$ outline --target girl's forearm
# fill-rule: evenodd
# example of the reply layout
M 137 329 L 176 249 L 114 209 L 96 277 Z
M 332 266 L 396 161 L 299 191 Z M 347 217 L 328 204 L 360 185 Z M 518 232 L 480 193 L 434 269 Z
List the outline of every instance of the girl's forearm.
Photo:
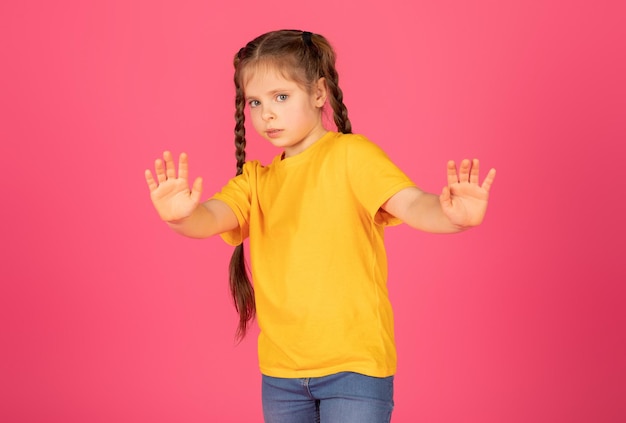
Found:
M 199 204 L 191 215 L 183 219 L 175 221 L 170 221 L 166 222 L 171 229 L 182 235 L 193 238 L 206 238 L 212 235 L 211 230 L 212 217 L 208 210 L 201 204 Z
M 400 191 L 390 198 L 383 206 L 386 211 L 399 218 L 405 223 L 413 228 L 427 232 L 436 233 L 455 233 L 463 230 L 464 228 L 454 225 L 444 213 L 440 201 L 439 196 L 423 191 L 416 187 L 412 187 Z
M 180 220 L 167 222 L 168 226 L 178 233 L 185 236 L 193 238 L 205 238 L 234 229 L 239 225 L 234 214 L 227 205 L 217 200 L 210 200 L 206 202 L 199 204 L 190 216 Z
M 461 227 L 452 223 L 448 217 L 444 214 L 440 200 L 438 195 L 422 191 L 418 195 L 414 195 L 408 205 L 408 210 L 406 217 L 405 223 L 412 227 L 426 232 L 435 233 L 454 233 L 462 231 L 467 228 Z

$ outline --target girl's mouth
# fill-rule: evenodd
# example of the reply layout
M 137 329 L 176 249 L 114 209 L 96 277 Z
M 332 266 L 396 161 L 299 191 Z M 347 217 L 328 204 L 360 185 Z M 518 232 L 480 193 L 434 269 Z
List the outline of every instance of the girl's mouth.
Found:
M 277 137 L 282 131 L 283 130 L 275 129 L 270 129 L 265 131 L 268 137 L 273 138 Z

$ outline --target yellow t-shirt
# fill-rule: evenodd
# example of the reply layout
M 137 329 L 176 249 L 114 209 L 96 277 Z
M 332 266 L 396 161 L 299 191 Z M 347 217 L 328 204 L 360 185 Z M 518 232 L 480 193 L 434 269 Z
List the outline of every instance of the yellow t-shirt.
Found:
M 408 177 L 393 164 L 382 150 L 363 136 L 329 132 L 300 154 L 283 159 L 278 155 L 268 167 L 252 161 L 245 163 L 242 174 L 232 179 L 214 198 L 227 203 L 237 215 L 240 228 L 221 235 L 230 245 L 237 245 L 249 236 L 252 275 L 255 291 L 258 323 L 261 330 L 258 341 L 259 365 L 262 373 L 273 377 L 319 377 L 343 371 L 350 371 L 376 377 L 385 377 L 395 374 L 396 362 L 392 310 L 387 291 L 387 262 L 383 239 L 384 227 L 402 222 L 379 208 L 385 201 L 403 188 L 414 186 Z

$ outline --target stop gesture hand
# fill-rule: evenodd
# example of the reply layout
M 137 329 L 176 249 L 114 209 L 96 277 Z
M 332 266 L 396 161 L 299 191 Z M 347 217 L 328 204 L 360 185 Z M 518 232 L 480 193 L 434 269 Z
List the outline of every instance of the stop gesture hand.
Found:
M 481 185 L 479 185 L 479 162 L 477 159 L 469 160 L 465 159 L 461 163 L 458 174 L 454 160 L 447 163 L 447 180 L 448 184 L 443 189 L 439 198 L 444 213 L 453 225 L 463 228 L 479 225 L 482 222 L 486 212 L 489 195 L 489 191 L 494 180 L 496 173 L 495 168 L 490 170 Z
M 152 202 L 159 215 L 164 221 L 171 222 L 175 222 L 189 217 L 196 208 L 200 202 L 202 190 L 202 178 L 196 178 L 191 189 L 189 188 L 188 175 L 188 160 L 187 156 L 184 152 L 179 156 L 178 173 L 177 176 L 172 154 L 168 151 L 163 152 L 163 160 L 159 159 L 155 160 L 155 167 L 156 181 L 150 170 L 145 170 L 145 178 L 149 189 Z

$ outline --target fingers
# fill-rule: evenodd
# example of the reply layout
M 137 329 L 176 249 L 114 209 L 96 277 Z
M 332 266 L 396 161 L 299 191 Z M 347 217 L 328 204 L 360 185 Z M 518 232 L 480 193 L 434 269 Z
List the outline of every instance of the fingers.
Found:
M 188 178 L 188 159 L 186 153 L 181 153 L 179 157 L 179 163 L 178 176 L 179 178 L 187 180 Z
M 475 184 L 479 183 L 480 168 L 478 159 L 464 159 L 461 163 L 458 174 L 457 173 L 455 161 L 449 161 L 447 165 L 447 175 L 448 185 L 450 185 L 461 182 L 467 182 Z M 487 178 L 483 183 L 483 188 L 486 182 L 488 186 L 490 186 L 495 176 L 495 169 L 492 169 L 487 176 Z
M 154 179 L 154 178 L 151 171 L 147 169 L 145 171 L 145 178 L 150 192 L 154 191 L 158 186 L 158 185 Z
M 155 162 L 155 171 L 157 179 L 159 184 L 164 182 L 167 178 L 166 176 L 164 162 L 160 159 L 156 159 Z
M 480 186 L 484 189 L 488 192 L 489 192 L 495 178 L 496 175 L 496 171 L 493 167 L 488 173 L 484 180 L 482 185 Z
M 469 176 L 469 182 L 471 183 L 478 184 L 479 180 L 479 160 L 477 159 L 473 159 L 471 164 L 471 168 Z
M 160 184 L 169 179 L 176 179 L 176 168 L 174 164 L 173 156 L 170 151 L 165 151 L 163 154 L 163 159 L 155 159 L 155 165 L 156 182 L 150 170 L 146 170 L 145 175 L 146 181 L 150 189 L 153 190 Z M 179 156 L 179 173 L 178 177 L 186 180 L 188 177 L 188 158 L 185 152 Z
M 470 179 L 470 173 L 472 161 L 471 163 L 469 159 L 463 159 L 461 163 L 459 171 L 459 182 L 468 182 Z
M 452 185 L 457 183 L 459 182 L 456 167 L 456 165 L 454 161 L 450 160 L 447 164 L 447 181 L 448 185 Z
M 457 174 L 456 163 L 450 159 L 447 164 L 447 177 L 448 185 L 452 185 L 461 182 L 471 182 L 478 183 L 478 162 L 477 158 L 472 161 L 465 159 L 461 162 L 460 168 Z
M 176 177 L 176 170 L 175 168 L 172 154 L 168 151 L 164 151 L 163 155 L 165 162 L 165 168 L 166 178 L 169 179 L 175 179 Z

